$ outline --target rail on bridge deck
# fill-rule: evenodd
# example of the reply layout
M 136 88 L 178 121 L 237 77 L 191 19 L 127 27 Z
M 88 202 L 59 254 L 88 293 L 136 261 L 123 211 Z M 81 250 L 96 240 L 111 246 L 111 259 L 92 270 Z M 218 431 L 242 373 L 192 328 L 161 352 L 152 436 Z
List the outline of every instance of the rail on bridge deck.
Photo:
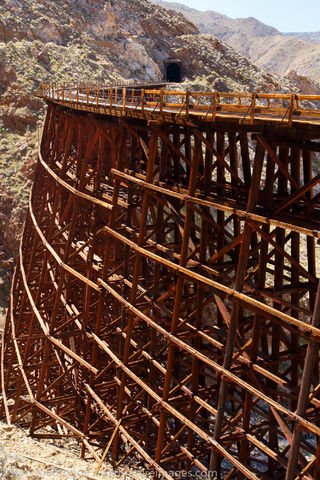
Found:
M 41 86 L 41 96 L 49 103 L 16 271 L 14 276 L 2 347 L 2 416 L 29 429 L 36 438 L 77 438 L 82 446 L 82 454 L 88 453 L 101 462 L 107 453 L 116 467 L 135 454 L 146 467 L 167 480 L 180 475 L 226 479 L 320 479 L 320 391 L 319 348 L 320 336 L 319 251 L 320 229 L 320 176 L 313 168 L 320 150 L 320 112 L 311 104 L 320 98 L 290 95 L 196 93 L 133 87 Z
M 177 121 L 184 122 L 189 119 L 209 121 L 228 120 L 235 122 L 236 118 L 240 123 L 247 124 L 271 122 L 281 126 L 286 125 L 291 127 L 294 122 L 316 124 L 320 124 L 320 95 L 277 94 L 265 93 L 244 93 L 188 91 L 170 90 L 164 88 L 165 84 L 144 86 L 130 85 L 105 86 L 93 85 L 70 85 L 40 84 L 39 96 L 44 99 L 51 100 L 61 104 L 70 106 L 74 109 L 85 110 L 104 114 L 108 113 L 117 116 L 125 116 L 149 119 L 156 119 L 160 121 Z

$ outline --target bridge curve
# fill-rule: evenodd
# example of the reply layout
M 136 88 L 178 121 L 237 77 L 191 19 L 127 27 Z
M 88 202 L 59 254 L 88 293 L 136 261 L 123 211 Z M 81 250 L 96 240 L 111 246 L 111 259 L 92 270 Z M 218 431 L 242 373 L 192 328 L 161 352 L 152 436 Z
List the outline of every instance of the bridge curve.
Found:
M 217 102 L 217 94 L 199 94 L 199 102 L 194 93 L 124 86 L 104 89 L 80 86 L 61 87 L 41 85 L 40 94 L 49 104 L 11 298 L 2 347 L 2 413 L 10 421 L 30 427 L 30 433 L 37 438 L 77 438 L 84 449 L 98 460 L 109 450 L 115 466 L 134 453 L 147 468 L 170 480 L 185 470 L 190 477 L 202 475 L 255 480 L 261 478 L 317 478 L 320 471 L 319 444 L 320 383 L 317 371 L 320 336 L 319 294 L 320 176 L 312 171 L 319 148 L 318 111 L 302 108 L 299 102 L 320 100 L 303 96 L 273 96 L 289 105 L 272 107 L 271 97 L 237 96 L 236 106 Z M 263 108 L 257 104 L 264 98 L 268 103 Z

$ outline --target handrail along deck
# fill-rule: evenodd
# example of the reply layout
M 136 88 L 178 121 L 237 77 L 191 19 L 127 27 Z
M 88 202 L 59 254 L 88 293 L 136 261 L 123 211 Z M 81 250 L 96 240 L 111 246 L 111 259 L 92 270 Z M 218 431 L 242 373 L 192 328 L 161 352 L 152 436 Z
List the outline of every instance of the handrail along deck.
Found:
M 51 83 L 41 83 L 38 96 L 44 99 L 73 106 L 96 108 L 107 107 L 114 110 L 119 114 L 126 115 L 128 110 L 133 108 L 146 116 L 152 113 L 171 113 L 187 119 L 190 115 L 208 121 L 214 121 L 218 116 L 239 118 L 240 122 L 253 123 L 257 120 L 265 119 L 278 122 L 282 125 L 291 126 L 294 120 L 320 123 L 320 95 L 302 95 L 294 93 L 288 94 L 273 93 L 219 92 L 215 91 L 207 92 L 176 90 L 162 88 L 158 89 L 134 84 L 109 86 L 84 84 L 68 85 L 59 85 Z M 319 109 L 315 104 L 319 103 Z

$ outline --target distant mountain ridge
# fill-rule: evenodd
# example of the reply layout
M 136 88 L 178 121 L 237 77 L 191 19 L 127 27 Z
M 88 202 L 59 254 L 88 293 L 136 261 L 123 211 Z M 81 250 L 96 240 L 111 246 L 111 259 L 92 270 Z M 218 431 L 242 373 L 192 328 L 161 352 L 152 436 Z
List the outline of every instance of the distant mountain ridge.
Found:
M 291 32 L 289 33 L 282 33 L 283 35 L 288 36 L 293 36 L 309 41 L 313 42 L 320 43 L 320 32 Z
M 285 75 L 292 71 L 300 75 L 306 75 L 317 82 L 320 82 L 320 32 L 282 33 L 275 28 L 261 22 L 253 17 L 233 19 L 214 11 L 208 11 L 202 12 L 179 3 L 160 0 L 149 0 L 153 3 L 181 13 L 199 28 L 200 32 L 214 35 L 237 50 L 261 67 L 270 72 Z

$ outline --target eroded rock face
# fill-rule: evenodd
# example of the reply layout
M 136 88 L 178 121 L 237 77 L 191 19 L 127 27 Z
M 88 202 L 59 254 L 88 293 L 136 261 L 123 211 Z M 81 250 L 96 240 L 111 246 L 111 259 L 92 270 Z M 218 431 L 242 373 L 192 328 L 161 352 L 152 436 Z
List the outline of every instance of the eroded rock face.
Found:
M 96 38 L 98 38 L 101 40 L 109 38 L 115 38 L 118 34 L 120 30 L 121 26 L 120 27 L 119 19 L 115 12 L 110 3 L 106 3 L 103 8 L 100 15 L 97 19 L 96 23 L 90 23 L 89 30 L 92 35 Z
M 16 80 L 16 74 L 14 69 L 9 65 L 7 65 L 3 57 L 1 58 L 0 59 L 0 69 L 1 73 L 0 80 L 0 87 L 1 93 L 5 92 L 8 86 Z M 0 50 L 0 55 L 4 52 Z
M 302 75 L 298 75 L 295 71 L 290 71 L 287 76 L 287 78 L 299 85 L 301 91 L 305 93 L 305 94 L 314 95 L 320 95 L 320 85 L 314 82 L 308 77 Z

